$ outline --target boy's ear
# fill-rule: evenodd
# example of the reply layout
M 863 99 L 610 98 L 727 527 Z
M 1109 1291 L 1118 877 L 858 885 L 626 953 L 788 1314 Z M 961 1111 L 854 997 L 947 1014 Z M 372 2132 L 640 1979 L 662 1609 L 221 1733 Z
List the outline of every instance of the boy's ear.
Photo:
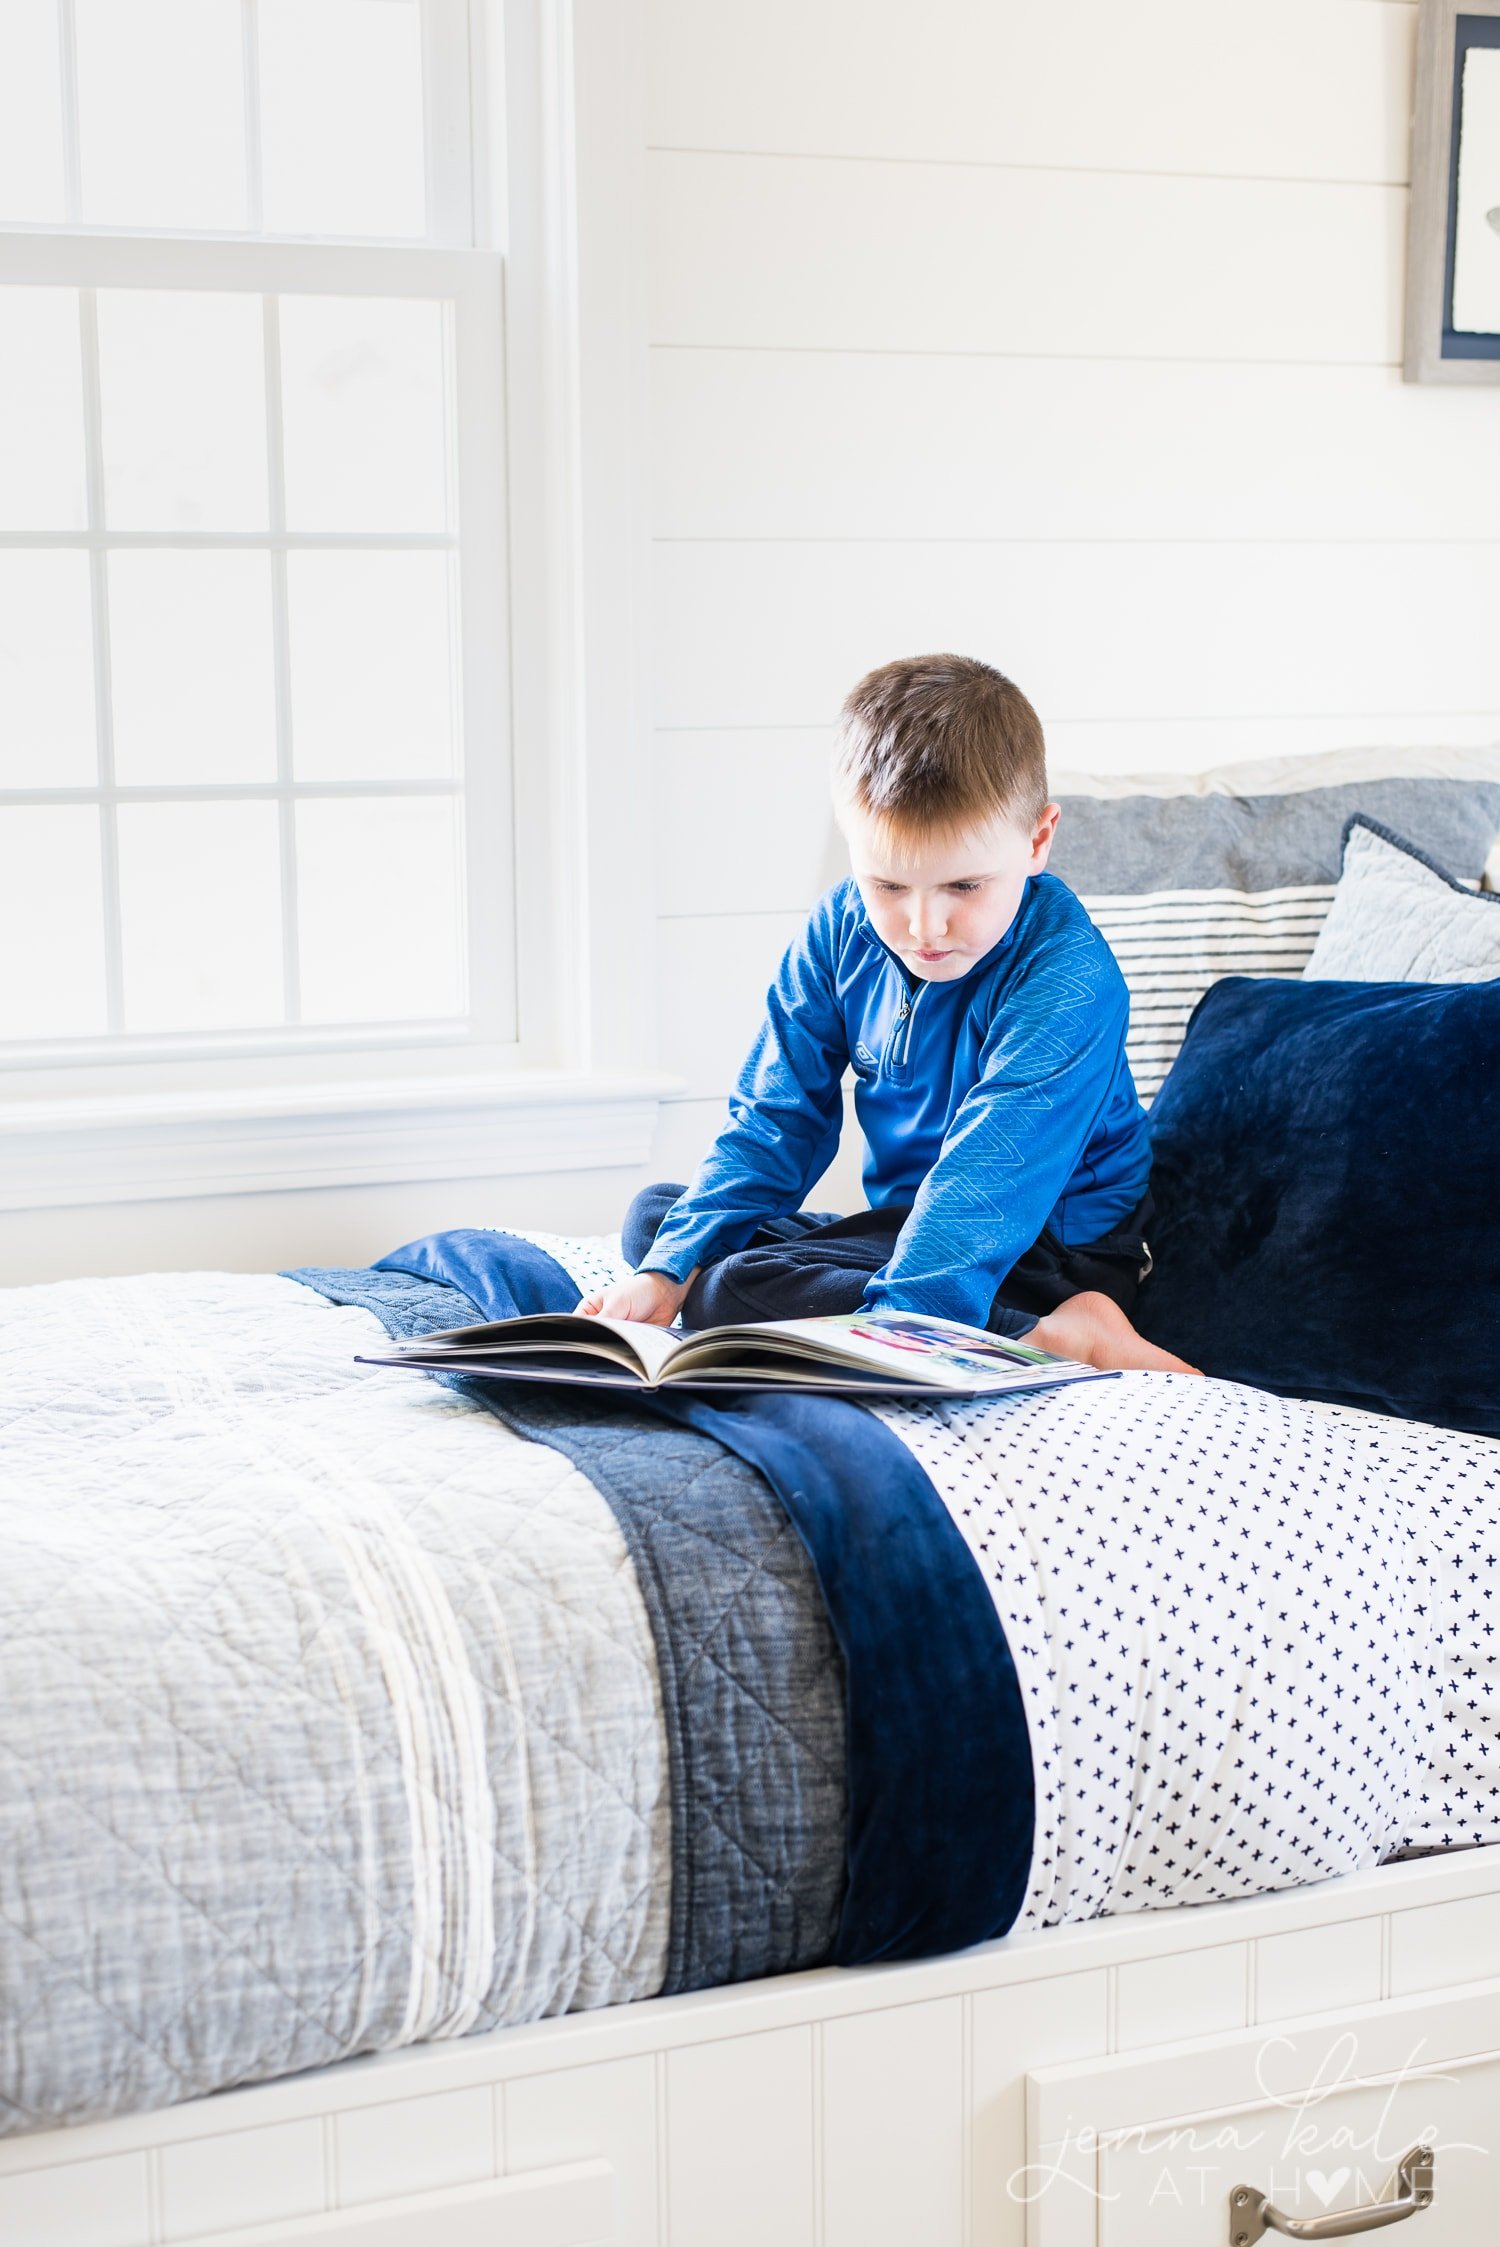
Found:
M 1060 817 L 1061 807 L 1055 802 L 1050 802 L 1044 806 L 1034 829 L 1032 839 L 1032 852 L 1029 871 L 1037 874 L 1045 868 Z

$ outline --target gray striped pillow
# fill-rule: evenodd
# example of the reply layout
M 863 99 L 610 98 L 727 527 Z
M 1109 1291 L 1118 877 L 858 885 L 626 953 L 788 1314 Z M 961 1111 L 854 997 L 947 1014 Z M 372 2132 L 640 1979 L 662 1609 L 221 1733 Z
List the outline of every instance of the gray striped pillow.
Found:
M 1132 996 L 1127 1049 L 1141 1099 L 1149 1102 L 1166 1078 L 1194 1006 L 1214 982 L 1230 973 L 1298 978 L 1311 956 L 1339 879 L 1345 824 L 1356 811 L 1393 828 L 1464 881 L 1500 883 L 1500 752 L 1496 750 L 1341 751 L 1218 768 L 1202 775 L 1112 776 L 1056 773 L 1051 791 L 1064 810 L 1049 864 L 1078 894 L 1115 951 Z

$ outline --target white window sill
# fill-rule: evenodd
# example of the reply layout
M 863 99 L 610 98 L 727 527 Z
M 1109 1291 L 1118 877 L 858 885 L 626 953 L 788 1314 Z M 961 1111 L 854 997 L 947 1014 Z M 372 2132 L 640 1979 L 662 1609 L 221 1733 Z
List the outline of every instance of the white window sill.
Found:
M 0 1107 L 0 1211 L 635 1166 L 648 1160 L 660 1100 L 681 1086 L 664 1075 L 614 1076 L 517 1071 L 470 1077 L 451 1075 L 285 1087 L 24 1100 Z

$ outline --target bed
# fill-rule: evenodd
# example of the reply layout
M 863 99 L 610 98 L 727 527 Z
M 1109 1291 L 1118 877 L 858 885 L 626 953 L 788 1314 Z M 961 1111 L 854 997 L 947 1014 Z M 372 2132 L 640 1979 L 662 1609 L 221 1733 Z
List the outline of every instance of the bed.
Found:
M 1489 1588 L 1500 1545 L 1500 1443 L 1207 1383 L 1139 1376 L 991 1407 L 887 1407 L 869 1418 L 932 1491 L 985 1596 L 934 1661 L 929 1628 L 908 1641 L 913 1673 L 942 1687 L 925 1708 L 892 1704 L 889 1651 L 850 1643 L 829 1556 L 748 1458 L 703 1429 L 504 1389 L 499 1406 L 355 1356 L 387 1335 L 494 1308 L 440 1280 L 426 1243 L 383 1273 L 164 1276 L 15 1291 L 0 1322 L 7 1398 L 4 1847 L 0 1849 L 0 2236 L 19 2242 L 548 2240 L 977 2239 L 1135 2239 L 1115 2200 L 1036 2180 L 1084 2162 L 1093 2178 L 1161 2112 L 1190 2113 L 1210 2057 L 1253 2107 L 1258 2023 L 1336 2017 L 1341 2037 L 1447 2020 L 1420 1993 L 1455 1990 L 1449 2041 L 1499 2044 L 1499 1925 L 1500 1779 Z M 461 1235 L 457 1273 L 590 1276 L 611 1244 Z M 1011 1653 L 1036 1793 L 1022 1848 L 1010 1705 L 961 1640 L 996 1625 Z M 1059 2068 L 1115 2125 L 1057 2136 Z M 1168 1659 L 1141 1667 L 1141 1631 L 1175 1606 Z M 1224 1539 L 1267 1514 L 1248 1576 Z M 923 1758 L 937 1766 L 941 1808 L 922 1810 Z
M 1134 1376 L 987 1406 L 862 1408 L 826 1399 L 632 1406 L 449 1383 L 360 1361 L 390 1336 L 570 1301 L 615 1269 L 616 1243 L 493 1231 L 435 1236 L 359 1270 L 76 1281 L 0 1295 L 0 1530 L 0 2238 L 7 2247 L 762 2247 L 1140 2247 L 1259 2239 L 1281 2214 L 1357 2228 L 1413 2216 L 1432 2247 L 1486 2236 L 1500 2057 L 1500 1440 L 1237 1380 Z M 1373 808 L 1474 887 L 1500 824 L 1495 760 L 1384 754 L 1171 782 L 1076 784 L 1070 877 L 1115 939 L 1132 985 L 1142 1083 L 1166 1078 L 1193 1003 L 1223 976 L 1300 977 L 1328 919 L 1350 809 Z M 1493 1418 L 1484 1334 L 1465 1361 Z

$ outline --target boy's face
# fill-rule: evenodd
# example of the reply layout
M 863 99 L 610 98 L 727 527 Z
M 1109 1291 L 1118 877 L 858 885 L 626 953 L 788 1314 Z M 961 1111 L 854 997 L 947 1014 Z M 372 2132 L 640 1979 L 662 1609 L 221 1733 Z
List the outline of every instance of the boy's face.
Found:
M 1048 803 L 1032 830 L 1003 815 L 972 829 L 894 837 L 856 806 L 844 805 L 839 814 L 857 883 L 876 931 L 914 977 L 939 983 L 960 979 L 1005 936 L 1019 908 L 1026 880 L 1045 867 L 1060 808 Z

